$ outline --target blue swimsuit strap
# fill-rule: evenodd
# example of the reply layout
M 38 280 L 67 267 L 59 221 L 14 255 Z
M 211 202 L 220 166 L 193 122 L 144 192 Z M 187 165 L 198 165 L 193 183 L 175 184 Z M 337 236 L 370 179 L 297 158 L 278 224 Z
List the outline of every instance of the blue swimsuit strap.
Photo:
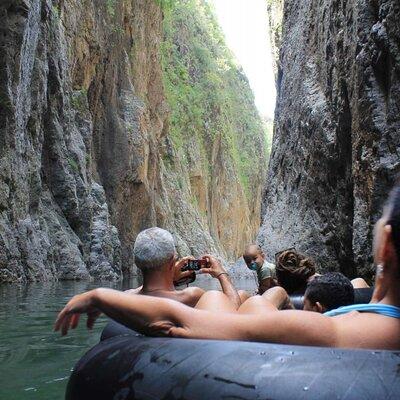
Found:
M 376 303 L 372 303 L 368 304 L 357 304 L 346 306 L 340 307 L 336 309 L 324 313 L 324 315 L 331 317 L 348 313 L 352 311 L 367 312 L 380 314 L 386 316 L 400 319 L 400 307 L 398 307 L 391 305 Z

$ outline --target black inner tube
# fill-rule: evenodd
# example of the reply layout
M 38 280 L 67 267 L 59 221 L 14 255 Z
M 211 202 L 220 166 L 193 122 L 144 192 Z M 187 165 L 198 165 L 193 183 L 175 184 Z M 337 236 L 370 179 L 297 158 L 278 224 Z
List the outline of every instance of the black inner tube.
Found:
M 400 352 L 361 350 L 350 350 L 231 341 L 199 340 L 143 337 L 121 330 L 121 334 L 104 340 L 88 352 L 76 365 L 67 387 L 66 400 L 94 399 L 99 400 L 144 400 L 165 399 L 170 400 L 238 399 L 245 400 L 268 399 L 321 399 L 342 398 L 348 400 L 366 398 L 371 399 L 400 398 L 400 380 L 398 376 L 398 366 L 400 359 Z
M 66 400 L 94 399 L 99 400 L 152 400 L 156 399 L 187 400 L 213 399 L 218 400 L 292 399 L 303 398 L 312 399 L 329 398 L 361 399 L 400 398 L 400 382 L 399 375 L 400 352 L 361 350 L 350 350 L 231 341 L 199 340 L 145 337 L 112 320 L 103 331 L 100 343 L 89 351 L 75 366 L 67 387 Z M 357 297 L 360 302 L 368 302 L 371 296 L 371 290 L 360 289 Z

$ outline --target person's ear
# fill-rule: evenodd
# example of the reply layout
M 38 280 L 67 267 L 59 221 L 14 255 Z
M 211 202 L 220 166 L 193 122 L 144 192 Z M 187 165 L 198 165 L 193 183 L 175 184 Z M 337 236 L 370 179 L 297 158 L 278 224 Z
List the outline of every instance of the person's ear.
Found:
M 168 264 L 168 268 L 169 270 L 173 270 L 175 266 L 176 260 L 176 255 L 173 255 L 170 260 Z
M 315 305 L 315 311 L 322 314 L 322 313 L 326 312 L 326 307 L 321 304 L 320 302 L 316 302 Z

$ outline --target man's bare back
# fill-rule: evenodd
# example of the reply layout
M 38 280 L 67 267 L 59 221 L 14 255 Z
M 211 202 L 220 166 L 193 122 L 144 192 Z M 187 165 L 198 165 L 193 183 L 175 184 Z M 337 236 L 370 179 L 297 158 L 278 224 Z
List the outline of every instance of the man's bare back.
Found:
M 165 298 L 177 301 L 190 307 L 194 307 L 205 292 L 204 290 L 198 287 L 188 287 L 184 289 L 180 290 L 159 290 L 147 291 L 143 290 L 143 286 L 140 286 L 139 288 L 127 290 L 126 293 L 131 294 L 151 295 L 150 296 Z

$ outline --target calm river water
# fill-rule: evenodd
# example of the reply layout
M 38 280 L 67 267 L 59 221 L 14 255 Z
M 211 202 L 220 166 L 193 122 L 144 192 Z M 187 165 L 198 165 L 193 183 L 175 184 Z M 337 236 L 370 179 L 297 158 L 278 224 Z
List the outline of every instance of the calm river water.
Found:
M 91 332 L 87 330 L 84 323 L 65 337 L 53 332 L 53 326 L 55 318 L 58 312 L 73 295 L 99 286 L 125 289 L 139 286 L 137 280 L 116 283 L 82 282 L 72 282 L 42 283 L 21 286 L 11 285 L 0 285 L 0 400 L 14 400 L 27 399 L 54 400 L 63 399 L 66 385 L 73 366 L 84 353 L 99 341 L 100 334 L 107 322 L 107 317 L 100 318 Z M 197 285 L 207 289 L 218 288 L 218 282 L 209 277 L 203 276 L 196 281 Z M 236 282 L 238 288 L 254 291 L 256 283 L 250 279 L 244 279 Z

